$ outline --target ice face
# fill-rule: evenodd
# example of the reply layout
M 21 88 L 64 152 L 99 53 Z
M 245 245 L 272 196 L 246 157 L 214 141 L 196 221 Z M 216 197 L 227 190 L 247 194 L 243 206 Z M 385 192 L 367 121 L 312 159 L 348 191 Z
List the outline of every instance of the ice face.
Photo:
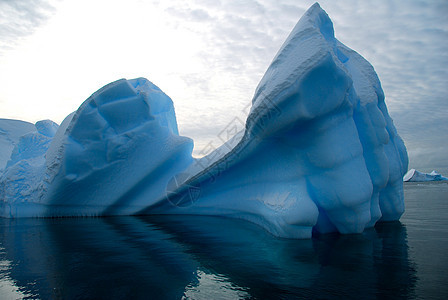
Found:
M 14 178 L 34 175 L 35 181 L 29 182 L 26 188 L 14 187 L 2 197 L 3 215 L 11 217 L 30 216 L 61 216 L 135 214 L 169 214 L 212 215 L 239 218 L 258 224 L 276 236 L 291 238 L 309 238 L 313 232 L 326 233 L 336 231 L 343 233 L 358 233 L 380 221 L 397 220 L 404 211 L 402 178 L 408 163 L 406 150 L 388 114 L 379 80 L 372 66 L 361 56 L 338 41 L 334 36 L 333 24 L 325 12 L 316 3 L 302 17 L 279 51 L 256 89 L 245 130 L 214 152 L 201 159 L 193 160 L 191 156 L 192 140 L 179 136 L 172 100 L 146 79 L 120 80 L 103 87 L 83 103 L 77 111 L 66 118 L 56 132 L 50 124 L 36 124 L 37 131 L 32 138 L 38 146 L 32 151 L 12 159 L 13 164 L 3 172 L 3 186 L 13 186 Z M 35 167 L 28 166 L 32 161 Z

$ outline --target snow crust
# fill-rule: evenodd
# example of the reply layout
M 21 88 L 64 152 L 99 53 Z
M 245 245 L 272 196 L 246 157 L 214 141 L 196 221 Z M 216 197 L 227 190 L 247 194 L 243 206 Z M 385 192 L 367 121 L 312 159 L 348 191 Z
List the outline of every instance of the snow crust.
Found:
M 179 136 L 172 100 L 147 79 L 120 80 L 103 87 L 83 103 L 77 111 L 67 117 L 58 129 L 51 124 L 36 124 L 36 131 L 19 143 L 2 175 L 0 183 L 0 214 L 7 217 L 44 216 L 86 216 L 128 214 L 170 214 L 213 215 L 243 219 L 258 224 L 276 236 L 290 238 L 310 238 L 312 233 L 358 233 L 380 221 L 398 220 L 404 211 L 403 192 L 403 176 L 409 166 L 406 149 L 387 111 L 380 82 L 372 66 L 361 56 L 338 41 L 334 36 L 333 23 L 317 2 L 305 13 L 282 46 L 256 89 L 245 130 L 214 152 L 201 159 L 194 160 L 191 155 L 193 144 L 190 139 Z

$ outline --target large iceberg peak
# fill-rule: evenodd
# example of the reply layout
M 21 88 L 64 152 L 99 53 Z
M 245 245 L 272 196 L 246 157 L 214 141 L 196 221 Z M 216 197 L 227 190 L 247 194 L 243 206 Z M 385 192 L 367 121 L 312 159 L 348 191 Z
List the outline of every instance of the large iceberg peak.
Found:
M 329 112 L 333 110 L 341 104 L 345 95 L 352 84 L 352 80 L 337 57 L 344 55 L 336 48 L 337 42 L 334 36 L 333 23 L 323 9 L 316 2 L 301 18 L 279 50 L 256 89 L 254 97 L 252 101 L 253 105 L 247 123 L 248 131 L 255 130 L 254 135 L 258 135 L 259 122 L 263 123 L 263 132 L 268 133 L 273 129 L 278 130 L 299 119 L 311 119 Z M 282 118 L 277 119 L 270 118 L 269 114 L 272 113 L 272 108 L 283 113 Z M 296 104 L 291 108 L 291 99 L 298 96 L 302 99 L 298 101 L 292 101 Z M 271 119 L 274 123 L 270 126 L 266 119 Z M 330 93 L 336 94 L 331 98 Z
M 178 200 L 171 199 L 171 203 L 183 203 L 177 208 L 163 202 L 152 208 L 148 208 L 147 213 L 218 214 L 249 220 L 262 226 L 275 235 L 286 237 L 310 237 L 313 230 L 322 233 L 337 231 L 344 233 L 356 233 L 374 225 L 379 220 L 397 220 L 404 211 L 402 177 L 407 167 L 407 157 L 404 144 L 397 134 L 386 108 L 380 83 L 372 66 L 361 56 L 338 41 L 334 36 L 333 24 L 325 12 L 316 3 L 304 15 L 287 38 L 267 70 L 256 90 L 244 133 L 239 142 L 225 154 L 213 152 L 197 162 L 207 167 L 189 179 L 177 190 Z M 189 194 L 192 188 L 200 188 L 200 195 L 193 197 Z
M 289 36 L 293 36 L 299 32 L 307 31 L 307 28 L 314 29 L 318 29 L 324 37 L 326 39 L 329 41 L 335 41 L 333 24 L 330 18 L 326 12 L 322 9 L 318 2 L 316 2 L 306 11 L 304 15 L 299 21 Z M 288 42 L 288 39 L 285 41 Z

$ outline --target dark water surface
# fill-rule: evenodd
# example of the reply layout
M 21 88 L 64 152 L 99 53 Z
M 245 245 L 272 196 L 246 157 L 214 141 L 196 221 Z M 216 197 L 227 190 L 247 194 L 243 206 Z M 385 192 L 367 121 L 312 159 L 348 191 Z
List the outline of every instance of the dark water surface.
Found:
M 382 223 L 360 235 L 328 235 L 308 240 L 291 240 L 275 238 L 255 225 L 242 221 L 208 217 L 132 217 L 0 220 L 0 299 L 35 298 L 50 299 L 182 299 L 287 299 L 291 298 L 322 299 L 384 299 L 448 299 L 448 183 L 425 184 L 405 184 L 406 212 L 400 222 Z

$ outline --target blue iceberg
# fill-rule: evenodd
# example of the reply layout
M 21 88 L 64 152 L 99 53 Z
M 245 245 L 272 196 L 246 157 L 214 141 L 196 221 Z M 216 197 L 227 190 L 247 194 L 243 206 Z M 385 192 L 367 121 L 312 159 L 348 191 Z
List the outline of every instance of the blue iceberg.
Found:
M 88 216 L 161 214 L 208 215 L 243 219 L 259 225 L 274 235 L 289 238 L 310 238 L 313 232 L 359 233 L 381 221 L 398 220 L 404 211 L 403 190 L 403 176 L 409 166 L 406 149 L 389 116 L 380 82 L 372 66 L 361 56 L 338 41 L 334 36 L 333 25 L 327 14 L 316 3 L 305 13 L 282 46 L 256 89 L 244 130 L 215 151 L 200 159 L 192 159 L 192 139 L 179 136 L 172 100 L 157 87 L 146 79 L 120 80 L 103 87 L 83 103 L 77 111 L 67 117 L 58 128 L 46 123 L 31 133 L 33 142 L 17 143 L 12 153 L 24 153 L 20 156 L 12 155 L 0 178 L 0 215 L 7 217 Z M 17 185 L 17 178 L 21 178 L 21 185 Z
M 27 152 L 39 153 L 34 173 L 32 177 L 28 168 L 23 168 L 21 164 L 28 163 L 30 159 L 11 159 L 0 182 L 0 194 L 3 200 L 3 215 L 13 217 L 128 215 L 137 213 L 165 196 L 165 188 L 170 178 L 187 167 L 193 160 L 191 156 L 193 145 L 192 139 L 179 136 L 172 101 L 157 87 L 145 79 L 119 80 L 106 86 L 95 93 L 84 102 L 77 111 L 68 116 L 51 138 L 35 132 L 30 134 L 42 136 L 34 146 L 45 151 L 30 150 L 31 147 L 21 147 L 20 142 L 12 152 Z M 22 188 L 15 187 L 15 177 L 8 176 L 12 169 L 16 173 L 22 173 L 28 189 L 33 196 L 24 197 Z
M 434 170 L 432 172 L 428 173 L 424 173 L 419 171 L 415 169 L 411 169 L 404 175 L 403 180 L 405 182 L 420 182 L 441 181 L 448 181 L 448 178 L 441 175 Z

